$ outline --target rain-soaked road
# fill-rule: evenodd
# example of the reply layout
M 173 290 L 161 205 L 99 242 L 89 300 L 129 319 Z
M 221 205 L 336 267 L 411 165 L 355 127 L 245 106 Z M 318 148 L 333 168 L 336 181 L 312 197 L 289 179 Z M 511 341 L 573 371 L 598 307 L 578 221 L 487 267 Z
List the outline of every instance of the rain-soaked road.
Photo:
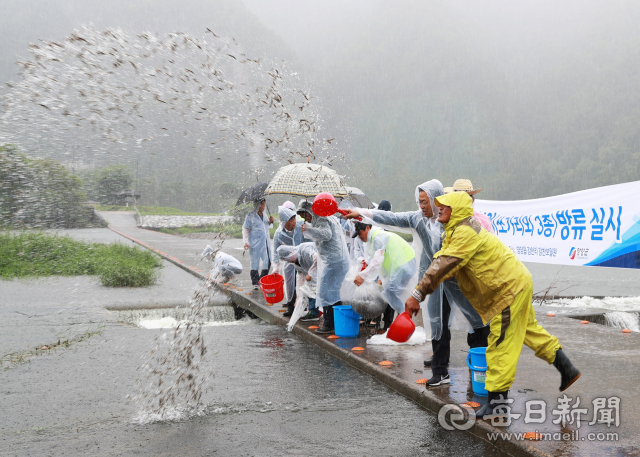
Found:
M 292 335 L 283 328 L 254 321 L 204 328 L 209 366 L 215 375 L 204 400 L 208 406 L 202 416 L 175 422 L 136 424 L 137 408 L 126 396 L 135 393 L 136 369 L 153 346 L 155 337 L 166 330 L 144 330 L 118 321 L 116 315 L 103 308 L 112 302 L 139 304 L 191 291 L 194 277 L 168 264 L 164 269 L 162 285 L 133 291 L 127 300 L 89 278 L 65 278 L 30 281 L 0 282 L 0 334 L 13 336 L 2 341 L 2 353 L 21 352 L 25 361 L 0 372 L 2 391 L 2 413 L 0 417 L 0 456 L 50 455 L 237 455 L 260 456 L 283 455 L 393 455 L 466 456 L 499 455 L 495 449 L 461 432 L 447 432 L 438 425 L 436 417 L 374 379 L 336 360 L 319 348 Z M 64 348 L 36 352 L 35 348 L 73 337 L 81 339 Z M 109 231 L 79 234 L 98 240 Z M 79 337 L 100 327 L 102 332 L 83 339 Z

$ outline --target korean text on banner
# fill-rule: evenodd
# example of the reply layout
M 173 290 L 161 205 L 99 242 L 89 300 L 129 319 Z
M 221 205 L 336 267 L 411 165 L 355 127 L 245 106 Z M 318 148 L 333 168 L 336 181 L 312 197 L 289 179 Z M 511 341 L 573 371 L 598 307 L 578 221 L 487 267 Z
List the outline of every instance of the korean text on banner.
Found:
M 640 181 L 591 189 L 542 199 L 515 201 L 500 201 L 476 200 L 475 209 L 487 215 L 491 220 L 495 234 L 516 253 L 521 261 L 569 265 L 580 265 L 631 268 L 640 268 Z

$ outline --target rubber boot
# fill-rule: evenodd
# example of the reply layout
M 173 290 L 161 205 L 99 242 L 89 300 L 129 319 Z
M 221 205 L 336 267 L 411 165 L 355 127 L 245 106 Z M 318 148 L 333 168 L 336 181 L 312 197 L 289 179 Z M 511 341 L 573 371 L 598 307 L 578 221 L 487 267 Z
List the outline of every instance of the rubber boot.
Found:
M 287 306 L 287 310 L 284 314 L 283 312 L 283 317 L 291 317 L 293 313 L 295 305 L 288 304 Z
M 572 364 L 568 358 L 560 348 L 556 352 L 556 356 L 553 364 L 560 373 L 561 375 L 561 385 L 558 391 L 563 392 L 570 386 L 581 376 L 581 372 L 576 368 Z
M 257 287 L 259 282 L 259 274 L 258 270 L 250 270 L 250 274 L 252 285 L 255 287 Z
M 333 313 L 333 305 L 324 307 L 323 311 L 324 319 L 322 326 L 315 331 L 318 333 L 325 334 L 334 332 Z
M 488 392 L 488 399 L 481 409 L 476 412 L 476 417 L 480 419 L 488 419 L 493 417 L 498 418 L 507 417 L 509 408 L 504 407 L 510 405 L 505 400 L 507 400 L 509 391 L 504 391 L 502 392 Z M 503 401 L 491 403 L 495 400 L 504 400 Z

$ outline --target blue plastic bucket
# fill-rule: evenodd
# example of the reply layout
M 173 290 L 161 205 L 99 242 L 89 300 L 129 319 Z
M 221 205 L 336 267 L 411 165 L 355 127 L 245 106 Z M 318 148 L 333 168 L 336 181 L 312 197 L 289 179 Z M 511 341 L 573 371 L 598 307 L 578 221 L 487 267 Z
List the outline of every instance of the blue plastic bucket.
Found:
M 474 394 L 481 396 L 487 396 L 488 392 L 485 388 L 486 372 L 487 368 L 486 355 L 486 347 L 481 347 L 479 348 L 471 348 L 468 355 L 467 362 L 468 367 L 471 369 L 472 383 L 472 387 Z
M 359 334 L 359 328 L 360 316 L 352 310 L 351 306 L 347 305 L 341 305 L 337 306 L 333 306 L 334 319 L 335 335 L 342 337 L 357 337 Z

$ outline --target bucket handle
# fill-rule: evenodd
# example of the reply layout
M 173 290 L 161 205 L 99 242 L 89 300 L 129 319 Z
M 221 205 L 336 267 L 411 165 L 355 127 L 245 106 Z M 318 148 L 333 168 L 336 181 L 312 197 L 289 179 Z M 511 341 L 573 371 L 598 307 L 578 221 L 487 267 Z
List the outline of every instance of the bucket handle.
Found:
M 467 358 L 467 364 L 469 368 L 475 371 L 486 371 L 487 369 L 487 367 L 477 367 L 473 365 L 471 365 L 470 360 L 471 353 L 469 351 Z

